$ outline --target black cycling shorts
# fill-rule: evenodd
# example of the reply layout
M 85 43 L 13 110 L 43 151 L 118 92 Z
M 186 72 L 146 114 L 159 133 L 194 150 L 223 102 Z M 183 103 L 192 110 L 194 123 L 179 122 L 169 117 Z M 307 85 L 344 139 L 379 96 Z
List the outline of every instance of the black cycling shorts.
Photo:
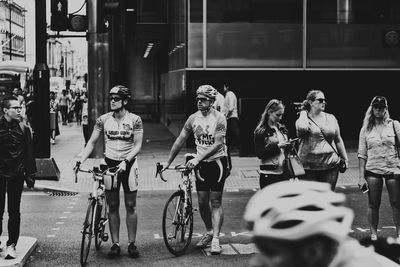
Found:
M 214 161 L 206 162 L 201 162 L 199 166 L 200 167 L 199 172 L 200 176 L 205 180 L 203 181 L 196 179 L 196 191 L 209 191 L 222 192 L 224 187 L 225 180 L 227 175 L 227 157 L 222 157 Z
M 129 186 L 129 176 L 131 168 L 136 158 L 133 161 L 128 164 L 125 171 L 118 174 L 117 179 L 117 185 L 116 187 L 112 187 L 111 190 L 106 190 L 108 191 L 115 192 L 120 192 L 121 182 L 125 193 L 136 192 L 137 190 L 138 189 L 131 190 Z M 105 161 L 108 167 L 115 167 L 119 165 L 122 161 L 118 161 L 107 158 L 105 158 Z

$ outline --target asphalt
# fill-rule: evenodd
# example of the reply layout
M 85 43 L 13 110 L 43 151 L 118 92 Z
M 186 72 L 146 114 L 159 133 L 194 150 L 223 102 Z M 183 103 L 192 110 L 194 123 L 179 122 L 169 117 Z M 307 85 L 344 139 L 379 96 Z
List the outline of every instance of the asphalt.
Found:
M 92 190 L 92 180 L 89 174 L 80 172 L 77 183 L 72 170 L 82 151 L 84 147 L 84 141 L 82 127 L 74 122 L 67 125 L 60 125 L 60 134 L 56 139 L 56 143 L 51 145 L 51 152 L 50 159 L 53 158 L 56 165 L 60 172 L 59 180 L 47 180 L 43 177 L 36 181 L 34 190 L 45 191 L 54 191 L 88 193 Z M 148 122 L 144 122 L 144 139 L 142 149 L 138 157 L 139 171 L 139 190 L 143 191 L 162 190 L 170 190 L 177 189 L 180 181 L 180 176 L 172 170 L 164 175 L 168 182 L 163 182 L 160 178 L 155 178 L 156 162 L 164 162 L 168 157 L 169 151 L 175 139 L 166 127 L 159 123 Z M 238 152 L 232 155 L 232 170 L 230 175 L 225 184 L 225 191 L 230 192 L 250 189 L 255 191 L 259 189 L 258 172 L 259 159 L 256 157 L 240 157 Z M 21 236 L 17 246 L 17 258 L 14 260 L 4 260 L 0 259 L 0 267 L 5 266 L 23 266 L 37 245 L 37 240 L 32 237 Z M 347 148 L 349 160 L 349 169 L 344 173 L 339 173 L 338 187 L 345 187 L 357 184 L 358 176 L 358 162 L 355 148 Z M 104 161 L 102 158 L 90 158 L 80 167 L 83 169 L 89 169 L 93 166 L 97 166 Z M 193 149 L 183 148 L 176 158 L 173 164 L 183 163 L 184 159 L 184 154 L 194 152 Z M 3 236 L 1 240 L 4 245 L 7 236 Z M 24 188 L 25 192 L 32 189 Z M 0 256 L 5 257 L 1 253 Z

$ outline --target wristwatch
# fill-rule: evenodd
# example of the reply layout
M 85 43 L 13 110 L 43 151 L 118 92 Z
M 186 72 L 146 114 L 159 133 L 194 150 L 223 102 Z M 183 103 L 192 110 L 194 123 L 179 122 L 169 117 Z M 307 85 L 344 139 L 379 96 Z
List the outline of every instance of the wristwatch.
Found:
M 130 164 L 130 161 L 128 159 L 124 159 L 124 161 L 126 164 L 126 165 Z

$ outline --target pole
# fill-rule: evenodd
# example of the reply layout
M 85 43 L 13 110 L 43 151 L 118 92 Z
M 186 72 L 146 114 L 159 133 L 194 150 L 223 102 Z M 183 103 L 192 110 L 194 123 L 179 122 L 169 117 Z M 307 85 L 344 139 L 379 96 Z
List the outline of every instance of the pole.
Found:
M 33 117 L 34 135 L 33 135 L 35 154 L 36 158 L 50 158 L 50 130 L 49 95 L 50 92 L 49 87 L 49 69 L 47 65 L 46 44 L 47 39 L 46 30 L 46 16 L 35 14 L 36 30 L 36 62 L 33 73 L 34 95 L 34 113 Z M 46 10 L 46 0 L 35 0 L 35 10 Z
M 12 29 L 11 16 L 12 18 L 11 13 L 12 13 L 11 6 L 12 0 L 10 0 L 8 1 L 9 11 L 9 56 L 11 61 L 12 59 L 12 40 L 11 42 L 12 34 Z
M 108 111 L 108 93 L 110 86 L 110 74 L 109 43 L 109 33 L 98 33 L 99 28 L 97 16 L 98 5 L 104 5 L 104 0 L 88 0 L 88 47 L 88 76 L 87 91 L 88 89 L 89 129 L 92 130 L 95 124 L 95 120 L 101 115 Z M 104 158 L 104 141 L 101 137 L 96 144 L 94 149 L 90 157 L 95 158 Z

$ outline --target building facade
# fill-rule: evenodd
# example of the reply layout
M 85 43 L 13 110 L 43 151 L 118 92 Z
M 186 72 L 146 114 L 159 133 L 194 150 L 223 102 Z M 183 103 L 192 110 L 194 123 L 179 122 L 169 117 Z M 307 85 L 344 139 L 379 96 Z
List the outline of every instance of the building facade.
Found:
M 11 60 L 17 60 L 24 61 L 26 60 L 25 21 L 25 9 L 21 6 L 11 0 L 4 0 L 0 2 L 0 33 L 1 49 L 0 49 L 2 61 Z
M 388 97 L 391 116 L 400 120 L 400 110 L 396 109 L 395 94 L 399 87 L 400 63 L 400 1 L 394 0 L 186 0 L 168 1 L 138 0 L 133 7 L 136 11 L 127 15 L 127 23 L 129 59 L 127 65 L 128 83 L 134 91 L 138 111 L 148 114 L 149 110 L 177 135 L 188 115 L 196 109 L 194 94 L 200 84 L 209 84 L 221 89 L 224 83 L 228 84 L 238 97 L 241 134 L 241 153 L 245 155 L 253 152 L 252 133 L 268 100 L 272 98 L 282 99 L 286 105 L 284 121 L 290 130 L 290 135 L 294 136 L 294 125 L 297 115 L 294 103 L 302 101 L 309 90 L 316 89 L 324 91 L 328 102 L 326 111 L 334 114 L 338 119 L 344 141 L 357 141 L 364 114 L 373 96 L 384 95 Z

